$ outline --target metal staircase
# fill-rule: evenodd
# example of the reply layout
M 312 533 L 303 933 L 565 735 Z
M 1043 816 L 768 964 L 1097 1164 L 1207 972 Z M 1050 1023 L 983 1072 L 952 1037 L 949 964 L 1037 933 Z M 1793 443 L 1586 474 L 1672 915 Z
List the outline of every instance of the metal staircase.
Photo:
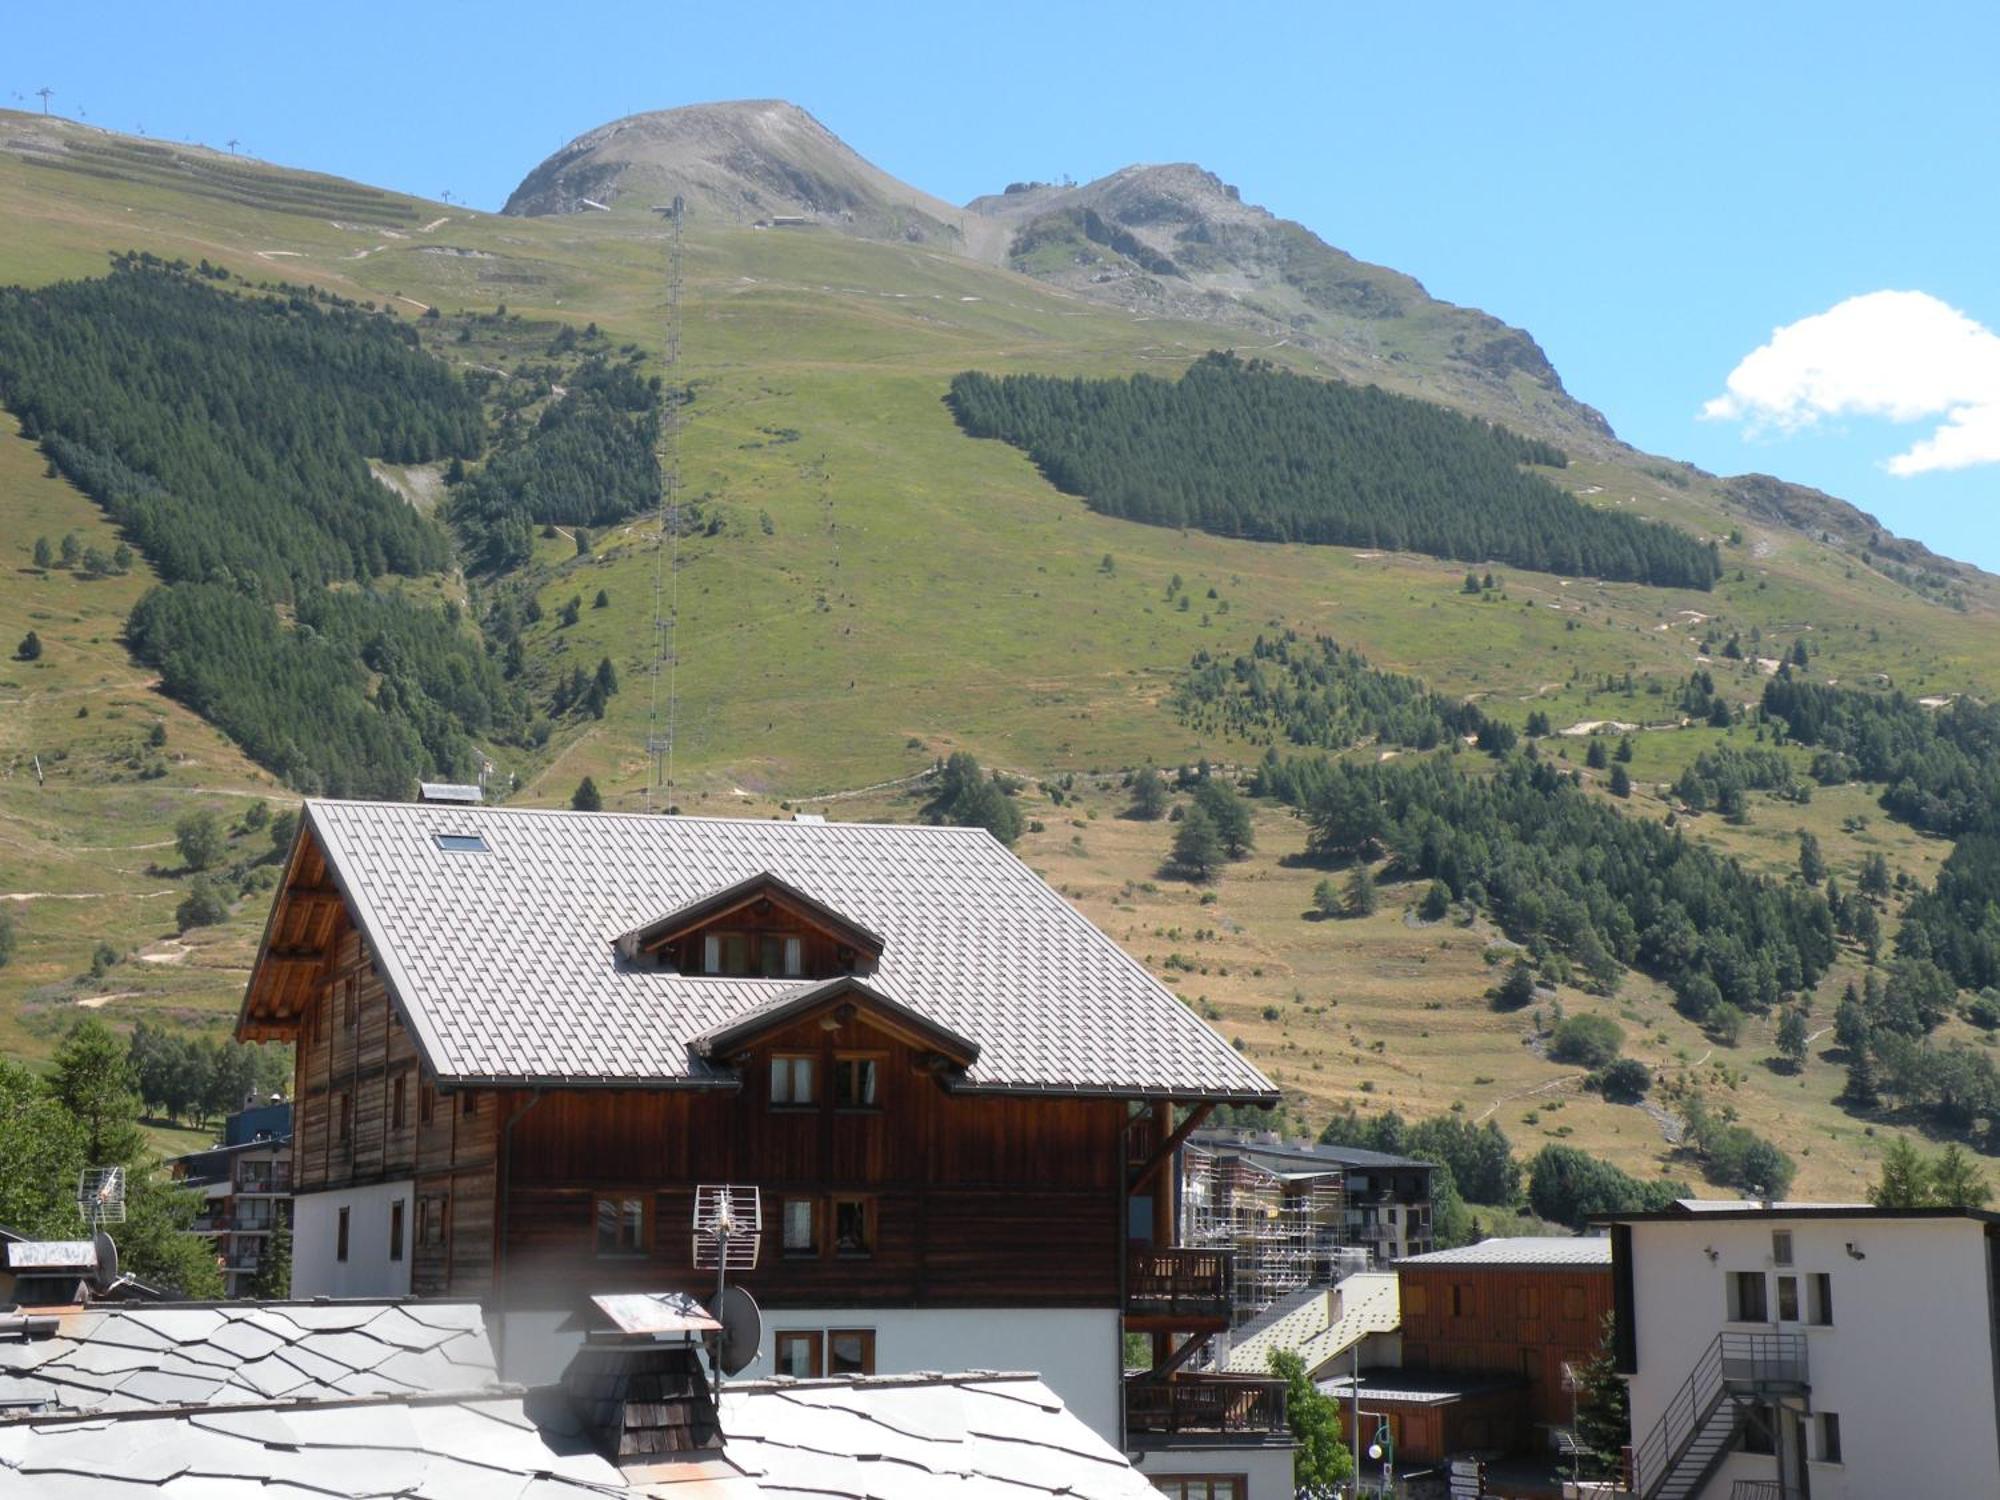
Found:
M 1798 1333 L 1723 1332 L 1714 1339 L 1645 1440 L 1633 1449 L 1633 1490 L 1643 1500 L 1690 1500 L 1699 1494 L 1735 1443 L 1748 1407 L 1808 1394 L 1806 1340 Z

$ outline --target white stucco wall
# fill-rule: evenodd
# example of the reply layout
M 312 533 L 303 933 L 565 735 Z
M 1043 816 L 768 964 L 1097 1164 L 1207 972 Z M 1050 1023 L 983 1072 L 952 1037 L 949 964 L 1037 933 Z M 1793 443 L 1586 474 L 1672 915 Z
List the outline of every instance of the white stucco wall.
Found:
M 757 1359 L 740 1378 L 767 1378 L 773 1374 L 775 1333 L 792 1330 L 871 1329 L 875 1333 L 875 1373 L 984 1370 L 1037 1372 L 1079 1418 L 1114 1445 L 1119 1441 L 1122 1372 L 1118 1314 L 1114 1310 L 1005 1308 L 1007 1309 L 764 1309 L 764 1335 Z M 556 1380 L 583 1339 L 575 1319 L 565 1314 L 531 1311 L 502 1314 L 498 1351 L 504 1378 L 529 1385 Z
M 1632 1225 L 1636 1373 L 1629 1379 L 1634 1442 L 1642 1444 L 1717 1333 L 1726 1329 L 1799 1331 L 1807 1337 L 1811 1409 L 1839 1415 L 1842 1463 L 1808 1462 L 1812 1500 L 1870 1500 L 1883 1495 L 2000 1496 L 2000 1417 L 1996 1417 L 1994 1342 L 1983 1225 L 1967 1220 L 1754 1220 L 1732 1223 L 1719 1214 L 1691 1221 Z M 1728 1272 L 1764 1273 L 1770 1318 L 1777 1316 L 1776 1276 L 1799 1275 L 1802 1295 L 1813 1272 L 1831 1276 L 1832 1325 L 1728 1323 Z M 1725 1498 L 1734 1480 L 1774 1478 L 1777 1462 L 1769 1456 L 1736 1454 L 1726 1460 L 1704 1495 Z M 1792 1266 L 1780 1269 L 1773 1259 L 1772 1230 L 1792 1232 Z
M 1295 1493 L 1293 1478 L 1293 1454 L 1290 1448 L 1238 1446 L 1200 1449 L 1176 1446 L 1173 1450 L 1134 1454 L 1134 1467 L 1149 1480 L 1173 1475 L 1244 1476 L 1246 1480 L 1246 1500 L 1291 1500 Z
M 404 1181 L 356 1188 L 298 1195 L 294 1198 L 292 1292 L 293 1297 L 390 1297 L 410 1294 L 415 1210 L 414 1183 Z M 402 1259 L 391 1261 L 389 1240 L 392 1202 L 403 1202 Z M 338 1214 L 343 1206 L 349 1210 L 349 1255 L 344 1264 L 337 1259 Z

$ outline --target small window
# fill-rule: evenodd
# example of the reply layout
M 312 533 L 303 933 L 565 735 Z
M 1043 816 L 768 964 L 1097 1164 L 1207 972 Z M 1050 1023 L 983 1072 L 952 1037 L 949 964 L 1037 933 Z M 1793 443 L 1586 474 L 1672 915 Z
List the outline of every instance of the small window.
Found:
M 392 1082 L 391 1113 L 392 1128 L 400 1130 L 406 1127 L 406 1077 L 399 1074 Z
M 1821 1462 L 1836 1464 L 1843 1462 L 1842 1456 L 1840 1422 L 1839 1415 L 1831 1412 L 1822 1412 L 1816 1415 L 1819 1429 L 1818 1457 Z
M 1791 1231 L 1772 1231 L 1773 1263 L 1781 1267 L 1790 1267 L 1793 1263 L 1793 1236 Z
M 872 1199 L 855 1197 L 836 1197 L 833 1201 L 834 1248 L 837 1254 L 847 1256 L 872 1256 L 875 1243 L 875 1206 Z
M 394 1263 L 404 1260 L 405 1200 L 397 1199 L 392 1202 L 390 1213 L 389 1242 L 389 1260 Z
M 1760 1403 L 1744 1407 L 1739 1430 L 1739 1449 L 1744 1453 L 1770 1456 L 1776 1453 L 1776 1424 L 1775 1409 L 1768 1404 Z
M 461 1115 L 468 1118 L 476 1116 L 478 1109 L 478 1097 L 476 1093 L 468 1092 L 462 1096 L 461 1105 Z
M 750 972 L 750 938 L 745 933 L 711 933 L 704 936 L 704 972 L 710 975 L 745 976 Z
M 1409 1315 L 1420 1317 L 1428 1315 L 1428 1289 L 1420 1283 L 1405 1283 L 1401 1293 L 1402 1310 Z
M 348 1260 L 349 1240 L 350 1209 L 344 1206 L 337 1210 L 336 1241 L 336 1261 L 344 1263 Z
M 871 1376 L 875 1371 L 875 1334 L 873 1330 L 836 1330 L 827 1331 L 827 1373 L 832 1376 L 851 1375 Z
M 445 1244 L 448 1198 L 442 1195 L 429 1195 L 418 1199 L 417 1240 L 420 1248 L 439 1249 Z
M 1813 1273 L 1808 1279 L 1808 1320 L 1815 1325 L 1830 1326 L 1833 1321 L 1833 1304 L 1830 1273 Z
M 812 1256 L 818 1254 L 818 1202 L 812 1198 L 785 1198 L 782 1205 L 782 1252 L 789 1256 Z
M 835 1107 L 846 1109 L 871 1109 L 878 1106 L 879 1059 L 873 1056 L 844 1055 L 836 1057 L 834 1065 Z
M 420 1086 L 419 1100 L 420 1122 L 427 1125 L 432 1123 L 435 1115 L 436 1093 L 434 1084 L 426 1082 Z
M 595 1237 L 596 1253 L 599 1257 L 642 1256 L 647 1250 L 645 1202 L 640 1197 L 598 1197 L 595 1201 Z
M 435 844 L 441 851 L 459 853 L 485 853 L 491 851 L 483 835 L 478 833 L 439 833 L 434 835 Z
M 759 972 L 765 977 L 799 977 L 802 973 L 802 946 L 800 937 L 778 933 L 767 933 L 759 936 Z
M 775 1054 L 771 1061 L 771 1102 L 774 1107 L 797 1107 L 810 1106 L 815 1102 L 814 1069 L 815 1059 L 809 1055 L 789 1054 Z
M 1470 1315 L 1472 1307 L 1472 1287 L 1467 1284 L 1453 1283 L 1450 1288 L 1451 1298 L 1451 1316 L 1462 1317 Z
M 1797 1276 L 1785 1275 L 1777 1277 L 1777 1317 L 1779 1322 L 1796 1322 L 1800 1320 L 1799 1282 Z
M 345 1092 L 338 1096 L 337 1106 L 338 1118 L 338 1142 L 345 1144 L 350 1140 L 352 1119 L 351 1097 Z
M 822 1334 L 817 1330 L 781 1331 L 775 1335 L 775 1374 L 802 1379 L 818 1378 L 823 1374 L 822 1355 Z
M 1766 1293 L 1766 1279 L 1762 1272 L 1736 1272 L 1730 1274 L 1730 1320 L 1737 1322 L 1761 1323 L 1768 1321 Z

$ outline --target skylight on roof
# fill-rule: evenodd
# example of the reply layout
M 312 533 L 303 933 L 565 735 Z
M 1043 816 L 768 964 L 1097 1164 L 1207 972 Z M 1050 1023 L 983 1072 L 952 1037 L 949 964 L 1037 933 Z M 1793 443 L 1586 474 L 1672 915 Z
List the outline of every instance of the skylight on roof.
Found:
M 481 833 L 436 833 L 434 837 L 437 847 L 446 852 L 486 853 L 491 850 Z

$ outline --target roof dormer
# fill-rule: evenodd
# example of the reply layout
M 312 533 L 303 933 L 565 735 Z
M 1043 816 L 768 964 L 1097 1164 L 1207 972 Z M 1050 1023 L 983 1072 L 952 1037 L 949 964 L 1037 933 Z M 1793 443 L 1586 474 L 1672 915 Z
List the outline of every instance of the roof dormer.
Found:
M 874 972 L 885 944 L 876 933 L 766 870 L 676 908 L 615 938 L 618 953 L 633 963 L 671 968 L 685 975 L 820 980 Z

